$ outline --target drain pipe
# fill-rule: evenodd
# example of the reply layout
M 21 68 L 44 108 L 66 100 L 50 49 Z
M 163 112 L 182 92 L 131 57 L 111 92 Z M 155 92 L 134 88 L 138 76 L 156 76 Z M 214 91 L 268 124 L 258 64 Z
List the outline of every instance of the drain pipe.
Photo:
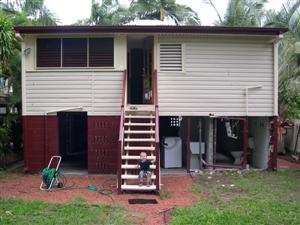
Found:
M 46 111 L 44 113 L 44 165 L 47 165 L 47 155 L 46 157 L 47 149 L 47 115 L 53 113 L 55 113 L 63 111 L 70 111 L 78 109 L 82 110 L 84 108 L 81 106 L 79 107 L 62 108 L 61 109 Z
M 245 87 L 245 93 L 246 107 L 246 116 L 248 116 L 248 102 L 249 98 L 248 100 L 249 94 L 249 90 L 261 89 L 263 86 L 261 85 L 257 85 L 255 86 L 251 86 Z

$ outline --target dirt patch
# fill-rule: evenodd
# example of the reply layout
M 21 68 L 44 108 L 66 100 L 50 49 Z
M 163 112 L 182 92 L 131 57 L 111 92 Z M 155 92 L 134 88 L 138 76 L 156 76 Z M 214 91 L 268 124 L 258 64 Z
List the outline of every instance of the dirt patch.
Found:
M 300 169 L 300 162 L 294 161 L 291 160 L 293 159 L 289 159 L 291 158 L 281 156 L 281 157 L 277 159 L 278 167 L 280 169 Z
M 82 187 L 81 189 L 76 189 L 52 192 L 44 192 L 39 190 L 39 186 L 41 181 L 39 175 L 29 175 L 21 176 L 15 175 L 14 179 L 1 179 L 0 186 L 0 197 L 5 198 L 13 198 L 29 200 L 39 200 L 56 203 L 67 203 L 72 201 L 79 196 L 83 196 L 88 201 L 93 204 L 97 204 L 101 203 L 106 204 L 113 204 L 112 200 L 108 196 L 102 195 L 95 191 L 91 191 L 84 188 L 89 185 L 94 185 L 98 187 L 103 187 L 110 189 L 115 189 L 116 185 L 116 176 L 99 176 L 95 175 L 87 176 L 68 177 L 67 180 L 68 181 L 67 186 Z M 115 191 L 111 196 L 116 205 L 123 205 L 126 209 L 135 214 L 140 215 L 135 219 L 141 223 L 138 224 L 149 225 L 157 225 L 164 224 L 163 215 L 162 211 L 174 207 L 185 207 L 189 206 L 197 201 L 195 194 L 190 191 L 193 182 L 190 176 L 186 175 L 187 176 L 163 176 L 162 179 L 163 188 L 168 191 L 169 197 L 161 199 L 160 196 L 152 194 L 126 194 L 118 195 Z M 128 204 L 128 198 L 140 198 L 151 199 L 155 198 L 158 202 L 158 204 L 152 205 L 132 205 Z

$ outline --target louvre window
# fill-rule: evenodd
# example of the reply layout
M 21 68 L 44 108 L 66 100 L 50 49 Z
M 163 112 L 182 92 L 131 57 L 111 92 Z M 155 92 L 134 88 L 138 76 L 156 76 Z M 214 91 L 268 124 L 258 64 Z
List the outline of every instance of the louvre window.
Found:
M 111 38 L 90 38 L 89 41 L 89 66 L 92 67 L 112 67 L 114 63 L 114 53 L 113 49 L 114 49 L 113 43 L 113 39 Z
M 160 44 L 160 53 L 159 51 L 160 57 L 160 71 L 182 71 L 182 45 L 180 44 Z
M 54 39 L 37 39 L 37 67 L 60 67 L 61 65 L 61 39 L 56 39 L 52 38 Z
M 64 39 L 56 38 L 46 38 L 44 39 L 37 39 L 37 67 L 114 67 L 114 38 L 62 38 Z
M 83 38 L 64 38 L 62 44 L 63 42 L 63 57 L 62 66 L 65 67 L 86 67 L 87 65 L 87 39 Z

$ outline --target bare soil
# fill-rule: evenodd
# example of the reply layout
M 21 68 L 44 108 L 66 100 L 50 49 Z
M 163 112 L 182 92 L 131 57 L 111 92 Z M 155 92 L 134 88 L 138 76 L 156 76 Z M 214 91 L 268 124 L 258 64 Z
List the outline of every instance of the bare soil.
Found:
M 119 196 L 116 192 L 116 176 L 103 176 L 95 175 L 83 176 L 67 177 L 67 182 L 66 186 L 73 186 L 74 189 L 50 192 L 41 191 L 39 188 L 41 180 L 39 175 L 20 175 L 14 174 L 11 176 L 0 180 L 0 197 L 5 198 L 12 198 L 28 200 L 38 200 L 56 203 L 66 203 L 71 202 L 78 197 L 86 199 L 90 204 L 97 204 L 122 205 L 130 214 L 138 224 L 149 225 L 158 225 L 165 224 L 164 215 L 163 211 L 175 207 L 187 207 L 198 201 L 195 194 L 190 191 L 193 181 L 189 175 L 181 176 L 162 176 L 163 191 L 161 196 L 153 194 L 131 193 L 126 193 Z M 156 199 L 159 204 L 132 205 L 128 204 L 128 199 L 131 198 Z M 92 185 L 114 191 L 111 195 L 112 199 L 110 197 L 100 194 L 96 191 L 90 191 L 83 187 Z M 169 217 L 167 211 L 165 219 Z M 75 189 L 77 187 L 82 187 L 81 189 Z

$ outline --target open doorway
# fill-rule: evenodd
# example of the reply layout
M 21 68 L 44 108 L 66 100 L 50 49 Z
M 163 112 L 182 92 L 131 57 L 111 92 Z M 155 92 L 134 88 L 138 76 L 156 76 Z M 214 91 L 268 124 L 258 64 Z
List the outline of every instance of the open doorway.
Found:
M 216 120 L 216 144 L 215 163 L 220 164 L 227 165 L 231 165 L 242 166 L 243 160 L 243 154 L 244 146 L 243 148 L 244 142 L 243 144 L 244 139 L 243 135 L 244 131 L 244 121 L 242 120 L 230 118 L 222 118 Z
M 147 104 L 151 103 L 152 96 L 151 89 L 151 81 L 153 69 L 153 48 L 154 42 L 152 36 L 148 36 L 142 35 L 138 36 L 128 36 L 127 47 L 128 61 L 127 69 L 128 67 L 128 91 L 127 95 L 129 104 Z
M 85 171 L 87 171 L 87 112 L 58 112 L 59 132 L 59 148 L 60 156 L 62 156 L 62 170 L 66 173 L 75 173 Z

